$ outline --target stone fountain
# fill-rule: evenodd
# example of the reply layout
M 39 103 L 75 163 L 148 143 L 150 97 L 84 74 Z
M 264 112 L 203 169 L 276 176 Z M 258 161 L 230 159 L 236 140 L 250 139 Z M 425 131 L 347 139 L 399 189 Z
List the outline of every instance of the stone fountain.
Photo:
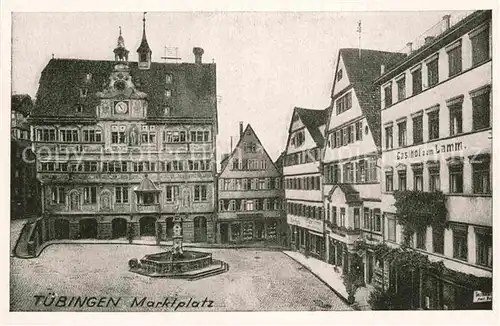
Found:
M 222 261 L 213 259 L 211 253 L 183 249 L 183 218 L 179 211 L 179 205 L 177 203 L 173 220 L 173 242 L 168 251 L 145 255 L 140 261 L 132 258 L 129 262 L 130 271 L 139 274 L 151 277 L 178 278 L 183 279 L 194 280 L 211 276 L 223 273 L 229 270 L 229 265 Z

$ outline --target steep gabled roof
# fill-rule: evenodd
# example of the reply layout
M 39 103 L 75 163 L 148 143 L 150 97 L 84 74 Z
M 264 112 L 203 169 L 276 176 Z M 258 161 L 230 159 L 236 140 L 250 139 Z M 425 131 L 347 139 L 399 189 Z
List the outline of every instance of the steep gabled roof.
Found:
M 339 50 L 339 59 L 342 58 L 348 78 L 354 90 L 363 114 L 366 117 L 368 125 L 372 133 L 376 146 L 380 147 L 381 143 L 380 124 L 380 103 L 381 101 L 379 88 L 372 82 L 380 76 L 381 65 L 385 65 L 386 69 L 392 67 L 406 57 L 406 54 L 400 53 L 372 50 L 362 49 L 361 52 L 356 48 L 343 48 Z M 332 98 L 335 86 L 335 82 L 332 91 Z
M 240 148 L 244 135 L 249 131 L 252 133 L 255 138 L 257 143 L 261 146 L 264 152 L 264 154 L 275 168 L 278 170 L 276 166 L 270 157 L 267 151 L 253 129 L 250 124 L 247 124 L 247 125 L 240 137 L 236 145 L 230 155 L 229 155 L 222 160 L 221 165 L 221 169 L 220 176 L 225 171 L 231 158 L 235 155 L 238 148 Z
M 324 139 L 324 134 L 320 131 L 319 127 L 326 124 L 330 115 L 331 110 L 330 107 L 322 110 L 307 109 L 298 107 L 295 107 L 294 110 L 298 115 L 302 122 L 309 132 L 318 147 L 323 147 L 325 138 Z
M 169 105 L 171 109 L 170 117 L 177 118 L 206 118 L 217 119 L 216 104 L 216 64 L 205 64 L 183 63 L 179 64 L 165 63 L 151 63 L 150 69 L 138 69 L 138 62 L 129 62 L 130 73 L 137 90 L 147 94 L 148 107 L 147 112 L 149 118 L 155 118 L 164 117 L 164 106 Z M 73 117 L 96 118 L 96 106 L 100 103 L 96 93 L 102 91 L 109 83 L 109 78 L 117 62 L 113 61 L 84 60 L 76 59 L 51 59 L 42 72 L 34 110 L 32 116 L 36 118 L 51 117 Z M 82 87 L 88 88 L 88 95 L 82 99 L 78 90 Z M 173 74 L 173 82 L 167 85 L 166 74 Z M 172 90 L 171 98 L 166 99 L 164 93 L 167 88 Z M 84 81 L 83 75 L 91 73 L 91 81 Z M 83 105 L 82 113 L 77 113 L 75 109 L 77 105 Z
M 346 202 L 350 203 L 353 202 L 357 202 L 361 201 L 360 199 L 359 192 L 353 188 L 353 186 L 349 184 L 336 184 L 336 185 L 332 187 L 328 194 L 326 195 L 327 199 L 330 198 L 337 188 L 340 188 L 343 193 L 344 193 L 346 200 Z

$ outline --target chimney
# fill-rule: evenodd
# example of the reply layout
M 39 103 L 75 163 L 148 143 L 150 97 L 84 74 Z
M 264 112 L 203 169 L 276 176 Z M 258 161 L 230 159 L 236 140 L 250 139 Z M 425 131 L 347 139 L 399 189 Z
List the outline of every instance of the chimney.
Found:
M 240 121 L 239 124 L 239 133 L 240 139 L 243 135 L 243 121 Z
M 433 40 L 434 38 L 434 36 L 426 36 L 424 40 L 425 44 L 427 44 Z
M 193 53 L 195 57 L 195 63 L 197 64 L 201 64 L 202 62 L 202 55 L 204 54 L 204 50 L 202 48 L 198 47 L 194 47 L 193 49 Z
M 408 54 L 411 54 L 413 52 L 413 48 L 412 47 L 413 43 L 412 42 L 408 42 L 406 46 L 407 46 L 408 52 Z
M 385 65 L 381 65 L 380 70 L 380 75 L 383 75 L 385 72 Z
M 448 30 L 450 27 L 450 19 L 451 15 L 448 14 L 448 15 L 443 16 L 444 27 L 444 31 Z

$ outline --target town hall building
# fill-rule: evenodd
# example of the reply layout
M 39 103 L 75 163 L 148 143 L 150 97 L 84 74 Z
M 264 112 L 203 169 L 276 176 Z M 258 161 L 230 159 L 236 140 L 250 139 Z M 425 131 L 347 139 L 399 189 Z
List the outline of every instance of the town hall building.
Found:
M 137 52 L 137 62 L 129 61 L 129 52 L 120 31 L 116 47 L 113 51 L 114 60 L 51 59 L 41 74 L 35 106 L 30 119 L 33 148 L 37 155 L 37 178 L 42 184 L 43 225 L 40 234 L 43 239 L 64 238 L 94 238 L 105 239 L 129 236 L 136 238 L 151 236 L 163 240 L 172 238 L 174 216 L 179 214 L 183 221 L 184 240 L 188 242 L 214 242 L 214 212 L 216 167 L 215 163 L 216 151 L 215 145 L 217 133 L 216 64 L 202 62 L 203 48 L 193 48 L 195 63 L 160 63 L 152 61 L 152 52 L 147 40 L 144 18 L 142 37 Z

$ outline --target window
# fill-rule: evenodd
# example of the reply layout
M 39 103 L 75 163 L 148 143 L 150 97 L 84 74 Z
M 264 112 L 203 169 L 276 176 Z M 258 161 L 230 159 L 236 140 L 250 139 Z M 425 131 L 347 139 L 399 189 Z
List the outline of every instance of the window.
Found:
M 156 141 L 156 133 L 154 132 L 143 132 L 141 135 L 142 144 L 143 143 L 155 143 Z M 178 132 L 174 132 L 174 135 L 175 133 L 178 140 L 179 136 Z
M 431 140 L 439 138 L 439 110 L 437 110 L 432 112 L 428 113 L 429 136 L 429 140 Z
M 343 72 L 342 69 L 339 69 L 336 76 L 337 81 L 340 81 L 341 80 L 343 76 Z
M 364 208 L 363 229 L 370 230 L 370 210 L 368 208 Z
M 402 78 L 396 81 L 397 87 L 397 93 L 398 101 L 400 101 L 406 98 L 406 81 L 405 77 L 402 77 Z
M 305 139 L 304 131 L 300 130 L 301 131 L 298 131 L 293 134 L 291 139 L 292 145 L 296 146 L 294 147 L 299 147 L 304 143 Z M 245 150 L 246 152 L 246 149 Z
M 472 111 L 473 109 L 472 115 L 473 125 L 472 129 L 477 130 L 490 127 L 490 88 L 489 86 L 477 91 L 472 94 Z
M 462 133 L 462 104 L 456 104 L 458 105 L 454 105 L 449 108 L 450 116 L 450 136 L 456 135 Z
M 395 218 L 391 216 L 387 216 L 388 235 L 388 239 L 389 241 L 396 242 L 396 220 Z
M 451 49 L 447 51 L 448 53 L 449 78 L 461 72 L 462 70 L 462 51 L 461 42 L 458 43 L 458 44 Z
M 455 225 L 452 227 L 453 237 L 453 257 L 462 260 L 467 261 L 468 257 L 467 226 L 461 225 Z
M 489 26 L 485 25 L 484 27 L 480 28 L 476 31 L 475 31 L 470 34 L 470 38 L 472 47 L 472 66 L 475 66 L 489 59 L 490 53 L 489 55 L 490 50 L 489 37 Z
M 413 144 L 419 144 L 423 143 L 423 115 L 418 115 L 420 116 L 413 117 L 412 121 L 413 123 Z
M 365 160 L 361 160 L 357 162 L 356 163 L 356 181 L 357 183 L 361 183 L 366 181 L 366 162 Z
M 429 191 L 432 192 L 439 191 L 440 189 L 440 168 L 438 167 L 432 167 L 434 168 L 429 168 Z
M 56 140 L 56 136 L 55 129 L 37 129 L 36 132 L 36 140 L 39 141 L 54 141 Z
M 101 132 L 101 130 L 97 129 L 95 130 L 84 130 L 83 132 L 84 142 L 94 143 L 98 143 L 102 141 Z
M 84 203 L 87 204 L 95 204 L 97 201 L 97 187 L 84 187 Z
M 385 141 L 386 149 L 392 149 L 393 147 L 393 126 L 389 126 L 385 128 Z
M 382 232 L 381 214 L 380 209 L 374 209 L 374 221 L 373 230 L 376 232 Z
M 390 172 L 386 172 L 385 175 L 385 191 L 388 192 L 392 192 L 393 190 L 393 173 L 392 171 Z
M 384 88 L 384 103 L 386 108 L 392 105 L 392 85 L 390 84 Z
M 413 169 L 414 179 L 414 190 L 417 191 L 423 191 L 423 169 L 421 168 L 415 168 L 417 169 Z
M 490 165 L 489 161 L 479 163 L 473 163 L 472 166 L 473 188 L 473 193 L 478 194 L 483 194 L 491 192 L 490 181 Z
M 492 237 L 491 230 L 484 228 L 475 227 L 476 245 L 476 264 L 489 267 L 492 267 L 492 261 L 493 257 L 492 248 Z
M 348 128 L 344 128 L 342 129 L 343 139 L 343 146 L 346 146 L 349 142 Z
M 363 126 L 362 121 L 358 121 L 360 122 L 356 122 L 355 127 L 355 133 L 356 131 L 355 140 L 357 141 L 362 140 L 363 130 Z
M 436 85 L 439 81 L 439 71 L 438 60 L 437 58 L 426 64 L 428 65 L 427 66 L 427 77 L 428 87 L 430 87 Z
M 436 228 L 438 227 L 433 227 L 432 230 L 432 234 L 433 252 L 441 254 L 444 254 L 444 229 Z
M 84 98 L 87 97 L 88 89 L 86 88 L 80 88 L 80 97 Z
M 172 95 L 172 91 L 170 89 L 166 89 L 164 93 L 164 94 L 166 98 L 170 98 Z
M 179 186 L 175 185 L 167 185 L 166 188 L 166 201 L 169 202 L 175 202 L 177 199 L 179 195 Z
M 84 161 L 83 164 L 83 171 L 86 172 L 96 172 L 97 170 L 97 162 L 95 161 Z
M 195 185 L 194 188 L 194 201 L 200 202 L 198 201 L 206 201 L 207 199 L 207 186 L 205 185 Z
M 244 151 L 248 153 L 256 153 L 256 144 L 253 142 L 247 142 L 245 143 L 244 144 Z
M 424 227 L 425 228 L 420 228 L 416 233 L 416 247 L 419 249 L 421 249 L 425 250 L 426 248 L 426 228 Z
M 63 129 L 59 131 L 60 138 L 58 139 L 62 142 L 78 142 L 79 140 L 79 135 L 78 130 L 74 129 Z
M 335 132 L 335 147 L 341 147 L 342 145 L 342 131 L 340 130 Z
M 171 107 L 167 106 L 165 106 L 164 109 L 164 115 L 166 116 L 170 116 L 171 114 Z
M 344 207 L 341 207 L 340 209 L 339 222 L 339 226 L 344 227 L 345 227 L 346 221 L 346 211 Z
M 354 208 L 354 229 L 359 229 L 360 227 L 360 208 Z
M 190 134 L 190 141 L 193 142 L 209 142 L 210 140 L 210 132 L 208 131 L 191 131 Z
M 449 166 L 449 183 L 450 181 L 449 189 L 450 193 L 462 193 L 463 191 L 463 165 L 456 165 L 454 166 Z
M 354 181 L 353 178 L 353 163 L 351 162 L 344 164 L 344 178 L 343 183 L 351 183 Z
M 331 171 L 332 177 L 332 183 L 337 184 L 335 183 L 340 183 L 340 168 L 338 164 L 333 164 L 331 168 L 332 172 Z
M 422 90 L 422 71 L 420 68 L 412 72 L 412 95 L 415 95 L 421 92 Z
M 355 138 L 354 129 L 354 125 L 351 125 L 347 127 L 348 131 L 348 143 L 354 143 L 355 139 L 354 136 Z
M 350 92 L 337 99 L 336 105 L 337 115 L 342 113 L 348 110 L 352 107 L 352 93 Z
M 65 190 L 64 187 L 53 187 L 51 188 L 52 196 L 52 203 L 63 204 L 66 202 Z
M 116 144 L 121 144 L 126 143 L 126 138 L 125 131 L 116 131 L 116 130 L 111 132 L 111 143 Z
M 76 112 L 78 113 L 82 113 L 83 111 L 83 105 L 79 104 L 77 105 L 76 106 Z
M 243 201 L 245 202 L 245 210 L 248 211 L 253 211 L 254 209 L 254 201 L 252 200 L 247 200 Z
M 398 180 L 399 190 L 402 191 L 406 191 L 407 187 L 407 183 L 406 170 L 402 170 L 404 171 L 398 171 Z
M 406 145 L 406 131 L 407 133 L 406 121 L 404 121 L 399 123 L 398 124 L 398 143 L 399 147 L 407 146 Z
M 169 73 L 167 74 L 166 75 L 166 82 L 167 84 L 172 83 L 173 79 L 173 75 Z
M 116 203 L 128 203 L 129 199 L 129 192 L 128 187 L 115 187 L 115 193 Z
M 332 222 L 334 226 L 337 226 L 338 225 L 337 218 L 337 208 L 336 206 L 332 206 Z

